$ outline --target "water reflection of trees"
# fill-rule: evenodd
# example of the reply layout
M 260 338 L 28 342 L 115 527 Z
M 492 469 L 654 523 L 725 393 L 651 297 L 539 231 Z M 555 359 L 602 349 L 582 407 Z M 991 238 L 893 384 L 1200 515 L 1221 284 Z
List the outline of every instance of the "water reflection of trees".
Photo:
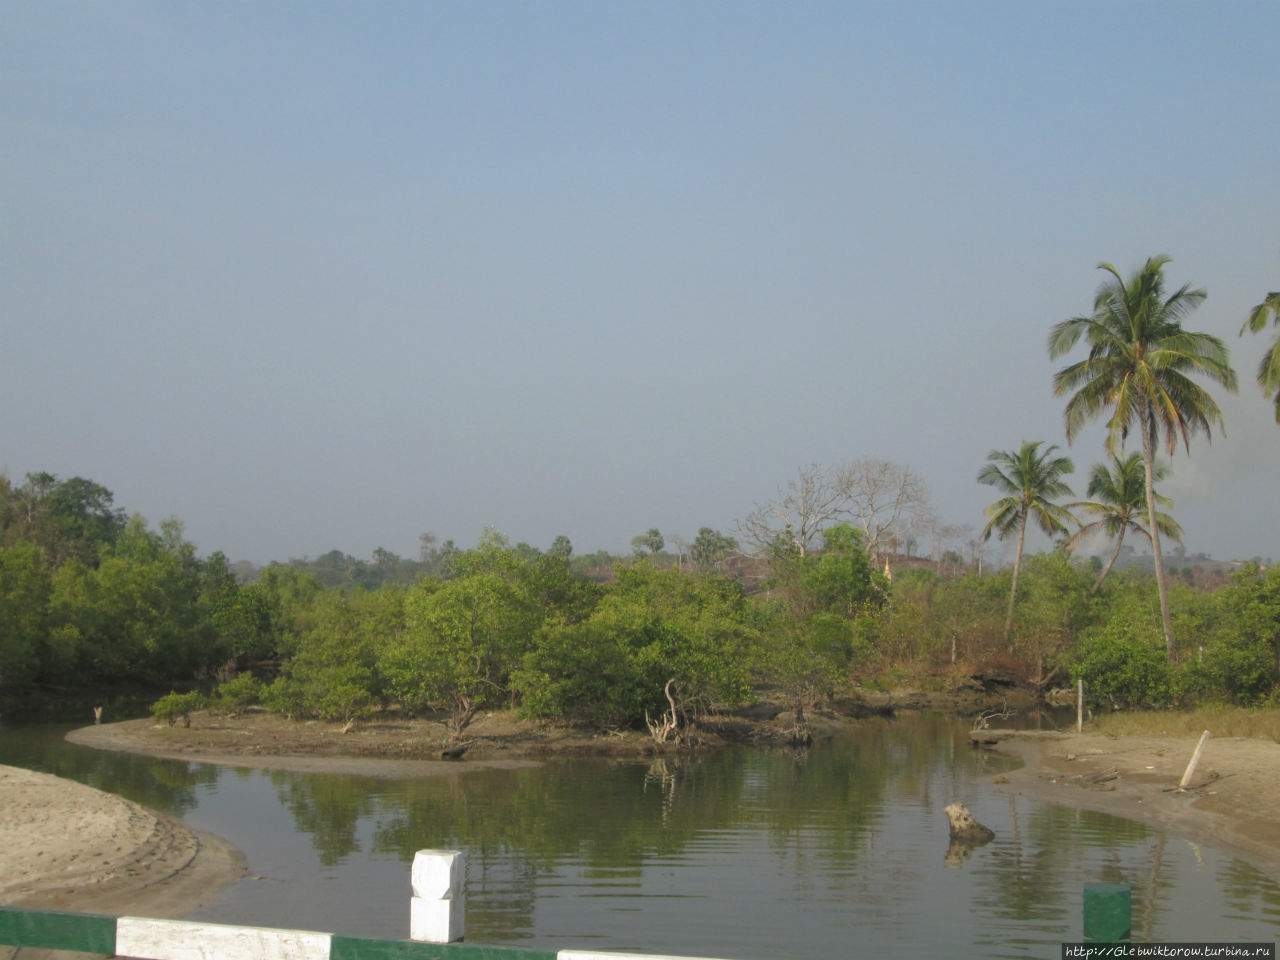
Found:
M 967 781 L 984 770 L 984 755 L 970 749 L 953 717 L 922 717 L 908 724 L 870 720 L 855 735 L 807 749 L 732 749 L 707 757 L 672 755 L 641 761 L 561 761 L 537 768 L 482 770 L 396 782 L 281 772 L 269 775 L 279 797 L 327 866 L 361 849 L 409 862 L 419 848 L 467 849 L 472 930 L 501 929 L 507 935 L 529 925 L 537 883 L 568 869 L 581 879 L 633 887 L 654 859 L 682 856 L 694 842 L 714 843 L 741 830 L 763 830 L 783 874 L 808 883 L 815 865 L 836 883 L 822 895 L 874 901 L 891 900 L 912 877 L 900 865 L 890 878 L 857 869 L 889 815 L 888 804 L 906 799 L 916 802 L 925 817 L 939 817 L 942 804 L 932 795 L 938 781 Z
M 332 866 L 360 849 L 357 834 L 361 819 L 373 812 L 375 804 L 372 788 L 374 784 L 369 778 L 337 775 L 314 775 L 268 770 L 268 776 L 281 802 L 293 817 L 298 829 L 311 836 L 312 844 L 322 864 Z
M 1253 867 L 1239 860 L 1224 860 L 1217 873 L 1217 879 L 1221 886 L 1226 904 L 1241 917 L 1263 916 L 1280 928 L 1280 885 Z
M 30 726 L 0 730 L 0 762 L 69 779 L 121 797 L 171 816 L 180 817 L 195 807 L 197 787 L 216 781 L 219 771 L 216 767 L 126 753 L 110 752 L 76 746 L 65 741 L 66 727 Z
M 378 812 L 373 849 L 409 861 L 418 849 L 464 847 L 468 850 L 468 928 L 480 939 L 493 930 L 505 937 L 526 935 L 531 926 L 538 883 L 566 867 L 597 884 L 636 885 L 647 861 L 678 853 L 699 831 L 720 827 L 732 817 L 742 790 L 740 766 L 704 763 L 675 757 L 649 763 L 557 763 L 548 768 L 477 772 L 463 776 L 406 781 Z
M 656 783 L 649 763 L 561 763 L 547 768 L 476 772 L 463 777 L 429 778 L 404 782 L 393 801 L 398 809 L 383 809 L 374 837 L 374 849 L 410 860 L 417 849 L 461 845 L 517 851 L 536 867 L 553 867 L 569 857 L 589 867 L 640 868 L 647 858 L 675 853 L 701 828 L 721 825 L 732 816 L 741 792 L 741 768 L 722 764 L 707 765 L 687 758 L 670 758 Z
M 872 721 L 854 736 L 804 750 L 736 749 L 701 758 L 675 755 L 643 761 L 564 761 L 537 768 L 482 770 L 371 786 L 360 778 L 278 773 L 271 775 L 280 798 L 327 865 L 360 849 L 363 836 L 369 851 L 409 862 L 418 849 L 459 847 L 468 850 L 469 926 L 477 935 L 492 928 L 509 937 L 530 925 L 537 884 L 568 871 L 574 878 L 634 889 L 652 861 L 685 855 L 691 844 L 717 843 L 738 831 L 763 830 L 782 875 L 809 884 L 815 865 L 832 884 L 821 896 L 887 903 L 913 882 L 910 868 L 897 867 L 889 876 L 859 869 L 896 800 L 912 799 L 929 818 L 942 816 L 933 794 L 938 780 L 966 780 L 983 771 L 984 757 L 969 748 L 953 718 L 924 718 L 910 724 Z
M 1043 804 L 1029 804 L 1009 795 L 1009 829 L 983 852 L 982 859 L 969 866 L 971 878 L 976 887 L 973 904 L 996 921 L 984 945 L 995 949 L 1011 947 L 1008 930 L 1016 929 L 1066 941 L 1080 939 L 1083 883 L 1088 882 L 1128 883 L 1133 889 L 1133 929 L 1138 933 L 1147 921 L 1144 878 L 1151 876 L 1151 855 L 1159 835 L 1143 824 L 1085 811 Z M 1154 866 L 1159 870 L 1158 851 Z

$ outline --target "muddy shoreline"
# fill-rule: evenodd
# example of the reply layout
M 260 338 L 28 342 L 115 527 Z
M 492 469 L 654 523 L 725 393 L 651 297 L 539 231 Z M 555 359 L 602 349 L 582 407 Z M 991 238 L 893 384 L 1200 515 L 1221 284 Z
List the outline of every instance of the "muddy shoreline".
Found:
M 1186 791 L 1177 789 L 1198 741 L 1196 737 L 1113 737 L 1089 734 L 1020 731 L 1009 734 L 990 748 L 1019 757 L 1024 766 L 997 778 L 1003 790 L 1062 805 L 1081 808 L 1142 822 L 1183 838 L 1228 852 L 1280 882 L 1280 798 L 1275 787 L 1280 781 L 1280 743 L 1244 738 L 1210 739 Z

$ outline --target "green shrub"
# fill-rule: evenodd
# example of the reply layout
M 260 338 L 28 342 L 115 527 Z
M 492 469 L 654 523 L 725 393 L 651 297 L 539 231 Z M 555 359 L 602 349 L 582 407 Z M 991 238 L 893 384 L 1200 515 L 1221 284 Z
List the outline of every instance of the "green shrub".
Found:
M 201 693 L 196 691 L 180 694 L 172 691 L 158 700 L 150 707 L 154 719 L 166 721 L 169 726 L 174 726 L 178 719 L 182 719 L 184 727 L 190 727 L 190 713 L 203 708 L 206 704 L 206 697 Z
M 270 711 L 281 714 L 288 719 L 296 719 L 304 713 L 307 701 L 306 691 L 303 685 L 292 677 L 283 675 L 278 677 L 268 686 L 264 688 L 261 699 L 263 705 Z
M 1173 697 L 1173 683 L 1165 652 L 1158 638 L 1141 637 L 1131 626 L 1121 623 L 1113 623 L 1082 640 L 1075 653 L 1071 670 L 1073 677 L 1084 679 L 1086 697 L 1094 704 L 1108 704 L 1115 708 L 1168 705 Z
M 1275 687 L 1276 665 L 1269 649 L 1264 645 L 1237 638 L 1209 645 L 1191 671 L 1199 682 L 1198 687 L 1209 699 L 1246 705 L 1254 705 L 1264 702 Z
M 308 669 L 302 679 L 305 686 L 306 706 L 309 711 L 321 719 L 339 721 L 347 724 L 375 713 L 379 705 L 372 691 L 375 681 L 372 670 L 355 663 Z
M 219 685 L 216 692 L 216 703 L 218 707 L 236 714 L 248 707 L 260 703 L 265 685 L 250 673 L 245 672 L 240 674 L 233 679 Z
M 548 626 L 541 633 L 537 645 L 525 655 L 521 668 L 514 672 L 511 685 L 521 698 L 521 715 L 530 718 L 570 718 L 607 727 L 637 722 L 655 691 L 646 689 L 645 680 L 630 657 L 625 638 L 590 623 Z

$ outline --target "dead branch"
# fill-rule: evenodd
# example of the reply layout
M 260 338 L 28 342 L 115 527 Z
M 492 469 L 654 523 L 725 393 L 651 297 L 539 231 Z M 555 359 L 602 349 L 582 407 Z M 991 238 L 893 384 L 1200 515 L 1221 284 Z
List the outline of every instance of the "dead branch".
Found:
M 670 678 L 664 687 L 664 692 L 669 704 L 669 709 L 663 713 L 657 722 L 651 719 L 647 710 L 645 712 L 645 722 L 655 742 L 661 744 L 667 742 L 677 730 L 679 725 L 679 715 L 676 703 L 671 691 L 675 678 Z
M 971 728 L 971 732 L 989 729 L 991 721 L 999 719 L 1001 720 L 1010 718 L 1013 714 L 1013 710 L 1005 704 L 998 710 L 985 711 L 977 715 Z

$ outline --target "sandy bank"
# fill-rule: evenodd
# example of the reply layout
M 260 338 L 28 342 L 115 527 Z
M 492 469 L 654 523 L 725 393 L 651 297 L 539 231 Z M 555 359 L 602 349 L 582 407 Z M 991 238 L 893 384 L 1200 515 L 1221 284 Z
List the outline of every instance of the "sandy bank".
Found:
M 1197 737 L 1128 737 L 1024 732 L 1001 741 L 995 748 L 1021 757 L 1026 766 L 1005 776 L 1005 789 L 1028 796 L 1144 822 L 1201 843 L 1228 851 L 1280 882 L 1280 743 L 1241 738 L 1209 740 L 1186 793 L 1176 789 L 1196 746 Z
M 244 857 L 219 838 L 200 833 L 121 798 L 69 780 L 17 768 L 0 766 L 0 904 L 111 915 L 179 916 L 203 904 L 245 874 Z M 0 958 L 70 958 L 84 955 L 47 951 L 17 950 L 0 945 Z

